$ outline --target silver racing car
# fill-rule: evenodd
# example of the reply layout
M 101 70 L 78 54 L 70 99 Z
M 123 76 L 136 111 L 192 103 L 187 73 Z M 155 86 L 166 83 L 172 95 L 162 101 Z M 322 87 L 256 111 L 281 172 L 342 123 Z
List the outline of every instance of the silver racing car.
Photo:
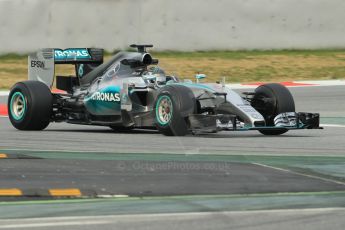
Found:
M 212 83 L 202 83 L 201 79 L 207 77 L 201 73 L 196 75 L 196 83 L 189 80 L 180 81 L 178 77 L 166 74 L 158 65 L 158 60 L 145 50 L 153 45 L 130 45 L 138 51 L 130 52 L 120 52 L 116 54 L 108 61 L 103 63 L 103 50 L 92 48 L 44 49 L 30 55 L 28 59 L 29 73 L 29 80 L 16 83 L 11 89 L 8 100 L 9 118 L 14 127 L 20 130 L 43 130 L 52 122 L 65 122 L 73 124 L 96 125 L 107 126 L 118 131 L 136 128 L 145 128 L 156 129 L 164 135 L 173 136 L 181 136 L 191 133 L 206 132 L 256 130 L 266 135 L 279 135 L 293 129 L 319 129 L 319 114 L 315 113 L 295 112 L 295 106 L 293 97 L 287 88 L 279 84 L 274 83 L 261 85 L 252 92 L 246 92 L 240 95 L 228 87 L 224 82 Z M 55 76 L 55 68 L 56 64 L 71 64 L 75 66 L 75 76 Z M 56 86 L 62 93 L 50 92 L 55 78 Z

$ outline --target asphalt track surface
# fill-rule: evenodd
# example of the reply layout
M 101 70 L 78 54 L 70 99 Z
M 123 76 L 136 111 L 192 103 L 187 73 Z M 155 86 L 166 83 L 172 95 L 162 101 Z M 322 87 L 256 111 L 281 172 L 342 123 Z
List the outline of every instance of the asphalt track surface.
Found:
M 40 132 L 24 132 L 15 130 L 10 124 L 7 118 L 0 118 L 0 150 L 10 154 L 28 154 L 44 150 L 39 158 L 25 159 L 0 159 L 0 175 L 1 187 L 26 189 L 30 191 L 51 188 L 68 188 L 75 187 L 101 195 L 110 195 L 123 194 L 131 196 L 193 195 L 290 193 L 307 192 L 345 192 L 344 180 L 316 176 L 255 163 L 227 162 L 212 160 L 212 156 L 225 155 L 290 156 L 302 156 L 345 157 L 345 129 L 344 125 L 345 109 L 345 86 L 322 87 L 292 88 L 291 91 L 295 98 L 297 111 L 306 112 L 318 112 L 335 126 L 327 126 L 322 130 L 309 130 L 291 131 L 281 136 L 274 137 L 264 136 L 255 131 L 245 132 L 222 132 L 215 134 L 204 134 L 181 137 L 164 137 L 156 131 L 144 130 L 135 130 L 127 132 L 117 133 L 106 127 L 99 127 L 72 125 L 61 123 L 50 125 L 47 130 Z M 174 214 L 159 217 L 155 215 L 139 216 L 131 215 L 120 219 L 104 217 L 88 217 L 88 223 L 81 218 L 72 220 L 66 219 L 49 224 L 52 220 L 48 219 L 44 220 L 40 219 L 24 221 L 0 222 L 0 228 L 24 229 L 28 227 L 43 229 L 61 229 L 67 226 L 71 229 L 89 229 L 79 223 L 85 223 L 91 228 L 112 229 L 121 225 L 121 229 L 135 229 L 139 226 L 149 229 L 160 229 L 163 224 L 169 229 L 174 229 L 178 219 L 181 228 L 190 228 L 196 226 L 201 229 L 228 229 L 231 220 L 231 225 L 237 229 L 278 229 L 319 229 L 342 229 L 344 209 L 321 209 L 313 210 L 278 211 L 267 214 L 268 211 L 257 212 L 203 213 L 178 215 Z M 145 156 L 153 153 L 162 156 L 172 154 L 181 154 L 180 156 L 206 155 L 211 157 L 206 161 L 181 161 L 133 159 L 76 159 L 74 151 L 86 154 L 103 154 L 137 153 Z M 337 207 L 345 205 L 343 195 L 337 203 Z M 51 152 L 55 153 L 53 158 L 43 156 Z M 0 103 L 4 103 L 6 98 L 0 98 Z M 168 164 L 174 164 L 169 167 L 163 167 Z M 311 224 L 306 228 L 305 224 Z
M 1 174 L 0 178 L 1 186 L 7 188 L 18 188 L 33 194 L 37 194 L 42 191 L 54 188 L 78 188 L 86 194 L 91 196 L 112 195 L 147 196 L 196 195 L 245 194 L 289 192 L 345 191 L 345 183 L 327 180 L 320 178 L 310 177 L 292 172 L 279 170 L 272 168 L 250 163 L 232 163 L 192 161 L 187 162 L 171 161 L 149 161 L 73 160 L 41 159 L 9 159 L 0 161 Z
M 66 159 L 62 154 L 54 159 L 44 159 L 40 154 L 41 159 L 7 159 L 0 161 L 1 171 L 0 179 L 2 188 L 18 188 L 33 190 L 38 189 L 75 187 L 85 190 L 90 190 L 98 194 L 155 195 L 214 194 L 224 194 L 274 192 L 322 191 L 343 190 L 345 185 L 306 177 L 266 166 L 243 163 L 224 163 L 210 159 L 206 163 L 198 161 L 185 163 L 181 157 L 180 162 L 155 159 L 155 162 L 134 159 L 112 160 L 106 159 L 88 160 L 87 156 L 83 160 L 73 159 Z M 0 118 L 0 150 L 15 150 L 14 153 L 20 154 L 27 150 L 38 150 L 70 152 L 77 151 L 92 153 L 107 153 L 111 154 L 122 153 L 158 154 L 211 155 L 248 155 L 345 156 L 345 127 L 326 127 L 322 130 L 307 130 L 291 131 L 281 136 L 270 137 L 262 135 L 256 131 L 240 132 L 222 132 L 215 134 L 202 134 L 194 136 L 178 137 L 166 137 L 153 130 L 139 130 L 117 133 L 106 127 L 100 127 L 73 125 L 62 123 L 53 123 L 44 131 L 19 131 L 14 129 L 7 118 Z M 295 98 L 297 111 L 318 112 L 325 117 L 345 117 L 345 86 L 338 87 L 320 87 L 292 88 L 291 90 Z
M 195 153 L 206 154 L 251 154 L 312 155 L 344 155 L 345 143 L 344 139 L 345 129 L 340 127 L 327 127 L 323 130 L 305 130 L 291 131 L 281 136 L 272 137 L 264 136 L 256 131 L 242 132 L 222 132 L 215 134 L 202 134 L 197 136 L 175 137 L 166 137 L 153 130 L 136 130 L 120 133 L 114 132 L 107 127 L 84 126 L 61 123 L 53 123 L 43 132 L 23 132 L 15 130 L 6 118 L 0 118 L 0 149 L 21 149 L 73 151 L 109 152 L 118 153 L 128 152 L 143 153 L 176 153 L 191 154 Z M 302 112 L 320 112 L 321 117 L 345 118 L 345 86 L 328 87 L 312 87 L 290 88 L 296 100 L 296 110 Z

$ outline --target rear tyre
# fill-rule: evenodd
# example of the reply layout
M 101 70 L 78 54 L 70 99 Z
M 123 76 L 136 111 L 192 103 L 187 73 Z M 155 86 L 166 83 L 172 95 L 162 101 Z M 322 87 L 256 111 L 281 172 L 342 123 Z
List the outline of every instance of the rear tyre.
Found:
M 8 104 L 9 118 L 11 122 L 14 127 L 20 130 L 43 130 L 49 125 L 52 113 L 52 107 L 53 97 L 51 93 L 49 88 L 43 83 L 38 81 L 25 81 L 23 82 L 19 82 L 14 85 L 11 90 L 8 99 Z
M 180 85 L 168 85 L 161 89 L 154 104 L 154 118 L 155 124 L 158 130 L 163 134 L 167 136 L 184 136 L 189 133 L 189 129 L 187 121 L 187 117 L 195 111 L 196 105 L 196 101 L 193 92 L 187 87 Z
M 274 119 L 278 114 L 286 112 L 295 112 L 295 105 L 293 97 L 288 89 L 284 86 L 280 84 L 274 83 L 266 84 L 260 86 L 256 88 L 254 97 L 252 101 L 252 106 L 262 114 L 265 120 L 267 126 L 274 126 Z M 288 131 L 285 128 L 280 130 L 259 130 L 259 132 L 265 135 L 279 135 Z M 263 102 L 263 99 L 270 102 L 267 103 Z

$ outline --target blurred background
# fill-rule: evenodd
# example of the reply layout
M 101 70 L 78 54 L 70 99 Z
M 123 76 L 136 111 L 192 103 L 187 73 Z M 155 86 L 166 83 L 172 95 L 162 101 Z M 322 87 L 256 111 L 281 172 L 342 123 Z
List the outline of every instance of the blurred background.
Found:
M 109 59 L 112 54 L 120 50 L 127 49 L 130 44 L 153 44 L 155 49 L 149 49 L 160 61 L 160 65 L 168 73 L 187 79 L 194 78 L 195 73 L 204 73 L 209 77 L 205 80 L 212 82 L 225 78 L 227 82 L 249 83 L 254 82 L 275 82 L 299 80 L 336 80 L 345 78 L 345 23 L 345 1 L 340 0 L 178 0 L 5 0 L 0 0 L 0 90 L 7 90 L 16 82 L 27 79 L 27 54 L 42 48 L 96 47 L 105 49 L 105 60 Z M 57 66 L 56 72 L 62 75 L 75 75 L 73 65 L 69 68 Z
M 264 229 L 343 230 L 345 225 L 345 6 L 345 0 L 0 0 L 0 229 L 138 229 L 188 229 Z M 182 80 L 193 79 L 196 73 L 207 74 L 205 81 L 215 82 L 223 79 L 236 93 L 249 92 L 264 82 L 279 82 L 288 87 L 295 99 L 296 111 L 320 113 L 322 130 L 291 131 L 280 137 L 264 136 L 255 131 L 241 132 L 202 133 L 181 138 L 164 136 L 154 130 L 137 129 L 117 132 L 107 127 L 81 126 L 54 122 L 44 132 L 23 132 L 15 130 L 7 117 L 9 89 L 17 82 L 26 80 L 28 76 L 28 63 L 27 54 L 43 48 L 96 47 L 105 49 L 104 60 L 108 61 L 113 54 L 134 43 L 154 44 L 154 49 L 148 49 L 168 75 L 178 76 Z M 55 65 L 55 75 L 75 77 L 76 71 L 73 65 Z M 54 193 L 67 199 L 50 199 L 45 197 Z
M 130 43 L 153 43 L 157 50 L 170 50 L 185 51 L 208 50 L 269 49 L 308 49 L 341 48 L 345 47 L 345 16 L 344 12 L 345 1 L 340 0 L 195 0 L 51 0 L 0 0 L 0 54 L 17 52 L 22 53 L 36 50 L 45 47 L 102 47 L 109 51 L 127 48 Z

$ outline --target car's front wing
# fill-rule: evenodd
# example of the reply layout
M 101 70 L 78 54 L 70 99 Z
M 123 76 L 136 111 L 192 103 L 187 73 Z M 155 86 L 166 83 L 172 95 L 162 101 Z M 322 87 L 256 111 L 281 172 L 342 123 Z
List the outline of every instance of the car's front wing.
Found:
M 285 116 L 285 114 L 281 114 L 281 122 L 278 122 L 279 125 L 273 126 L 267 126 L 264 124 L 258 124 L 255 126 L 249 126 L 238 121 L 237 117 L 235 115 L 221 114 L 216 115 L 196 114 L 191 115 L 188 117 L 190 128 L 192 132 L 215 132 L 223 130 L 232 131 L 238 131 L 261 130 L 287 130 L 310 129 L 322 129 L 319 124 L 320 117 L 318 113 L 313 113 L 299 112 L 297 113 L 288 113 L 289 116 Z M 284 123 L 284 119 L 287 119 Z

